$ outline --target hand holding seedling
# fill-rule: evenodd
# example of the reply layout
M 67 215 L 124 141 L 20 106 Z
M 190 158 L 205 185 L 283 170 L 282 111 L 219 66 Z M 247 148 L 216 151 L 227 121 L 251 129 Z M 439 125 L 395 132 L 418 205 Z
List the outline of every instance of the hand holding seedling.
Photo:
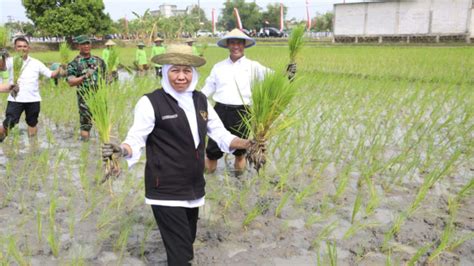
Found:
M 102 157 L 103 161 L 111 160 L 112 158 L 113 157 L 118 158 L 123 156 L 127 156 L 128 153 L 126 149 L 123 148 L 119 145 L 114 143 L 104 143 L 102 146 Z
M 85 74 L 84 77 L 86 79 L 90 78 L 94 73 L 96 71 L 93 69 L 89 69 L 91 68 L 87 69 Z
M 291 80 L 293 79 L 295 75 L 297 70 L 297 66 L 296 63 L 289 63 L 287 67 L 288 79 Z
M 19 86 L 16 84 L 11 84 L 9 88 L 10 94 L 12 97 L 16 99 L 17 96 L 19 91 Z

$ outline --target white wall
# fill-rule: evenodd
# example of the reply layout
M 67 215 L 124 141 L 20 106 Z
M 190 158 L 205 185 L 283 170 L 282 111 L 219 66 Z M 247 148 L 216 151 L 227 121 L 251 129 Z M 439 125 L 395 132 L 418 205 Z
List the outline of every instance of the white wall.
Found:
M 335 18 L 335 25 L 339 25 L 334 28 L 335 34 L 342 35 L 361 35 L 364 33 L 365 11 L 365 4 L 352 4 L 348 5 L 338 5 L 336 9 Z
M 397 29 L 398 21 L 397 12 L 395 12 L 398 8 L 398 3 L 376 3 L 368 5 L 367 15 L 366 34 L 371 35 L 379 35 L 394 34 Z
M 423 1 L 418 0 L 417 2 L 400 2 L 399 17 L 399 25 L 398 32 L 394 32 L 394 34 L 427 34 L 429 31 L 430 5 L 430 1 L 422 0 Z
M 471 16 L 470 31 L 470 36 L 473 37 L 474 37 L 474 6 L 471 11 Z
M 334 35 L 340 35 L 367 36 L 374 35 L 403 35 L 446 34 L 465 34 L 469 32 L 473 35 L 474 27 L 473 15 L 469 14 L 472 12 L 472 0 L 407 0 L 395 1 L 390 1 L 375 3 L 362 3 L 336 4 L 334 8 L 335 15 L 334 24 Z

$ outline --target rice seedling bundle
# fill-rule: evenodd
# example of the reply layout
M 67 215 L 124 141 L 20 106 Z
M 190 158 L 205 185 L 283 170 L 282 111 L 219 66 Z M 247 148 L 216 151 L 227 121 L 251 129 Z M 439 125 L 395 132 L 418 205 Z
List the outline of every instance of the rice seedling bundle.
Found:
M 252 104 L 248 109 L 249 116 L 243 120 L 249 131 L 249 138 L 254 141 L 249 150 L 247 156 L 249 163 L 254 165 L 254 168 L 258 171 L 266 163 L 266 143 L 270 137 L 276 135 L 288 127 L 292 124 L 292 116 L 295 112 L 287 112 L 284 118 L 280 119 L 283 115 L 291 101 L 295 97 L 297 93 L 295 86 L 295 82 L 290 82 L 285 74 L 274 72 L 268 73 L 264 76 L 263 80 L 255 82 L 252 87 Z
M 97 83 L 97 87 L 84 91 L 83 96 L 91 114 L 92 121 L 99 134 L 100 141 L 103 143 L 110 143 L 111 138 L 112 116 L 109 100 L 109 86 L 106 81 L 102 76 L 99 76 Z M 110 177 L 117 177 L 120 173 L 120 167 L 117 156 L 110 159 L 108 159 L 104 162 L 105 172 L 103 182 L 107 180 Z
M 14 56 L 13 61 L 13 72 L 14 84 L 18 84 L 18 80 L 20 75 L 21 75 L 23 64 L 23 59 L 21 54 Z
M 21 54 L 17 54 L 19 55 L 14 56 L 13 61 L 13 82 L 17 89 L 11 90 L 10 94 L 15 100 L 18 93 L 18 80 L 21 75 L 23 68 L 23 57 Z
M 60 62 L 62 66 L 66 66 L 69 62 L 71 51 L 68 46 L 66 42 L 64 42 L 60 44 L 59 49 L 60 58 Z
M 6 27 L 0 26 L 0 48 L 5 48 L 7 46 L 8 40 L 8 32 Z
M 298 54 L 301 50 L 304 44 L 304 36 L 305 26 L 301 25 L 294 28 L 288 40 L 289 52 L 290 64 L 292 64 L 296 63 L 296 59 Z

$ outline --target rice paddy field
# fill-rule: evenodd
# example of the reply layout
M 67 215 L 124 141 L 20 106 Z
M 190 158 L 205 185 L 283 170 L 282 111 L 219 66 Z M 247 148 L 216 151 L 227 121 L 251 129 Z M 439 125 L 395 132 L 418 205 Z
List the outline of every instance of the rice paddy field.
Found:
M 286 112 L 297 114 L 287 120 L 292 125 L 269 140 L 267 165 L 258 173 L 250 168 L 241 176 L 234 175 L 232 154 L 220 161 L 217 171 L 207 176 L 206 205 L 200 209 L 194 264 L 199 265 L 474 265 L 474 47 L 379 46 L 308 46 L 303 49 L 298 60 L 298 94 Z M 90 142 L 81 142 L 75 90 L 62 81 L 56 86 L 44 79 L 41 86 L 42 101 L 38 137 L 28 139 L 24 117 L 0 147 L 0 265 L 166 265 L 165 250 L 150 207 L 144 204 L 144 158 L 130 170 L 122 161 L 123 172 L 118 179 L 100 185 L 103 174 L 98 133 L 93 130 Z M 126 78 L 112 86 L 110 93 L 113 126 L 111 136 L 117 142 L 123 140 L 132 122 L 134 105 L 143 94 L 159 87 L 159 82 L 150 71 L 148 76 Z M 288 48 L 283 46 L 258 46 L 245 50 L 248 57 L 276 70 L 284 70 L 288 60 Z M 209 45 L 204 55 L 209 62 L 200 69 L 201 79 L 198 87 L 202 86 L 213 64 L 227 57 L 226 50 Z M 32 56 L 48 63 L 59 61 L 59 52 L 33 52 Z M 134 48 L 119 48 L 122 63 L 132 65 Z M 4 119 L 7 94 L 0 96 L 0 119 Z

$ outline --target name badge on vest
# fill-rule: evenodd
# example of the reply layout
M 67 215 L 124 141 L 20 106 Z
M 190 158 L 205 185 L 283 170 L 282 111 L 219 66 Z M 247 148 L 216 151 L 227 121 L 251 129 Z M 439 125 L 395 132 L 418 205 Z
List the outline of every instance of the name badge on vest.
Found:
M 206 121 L 208 120 L 208 113 L 206 111 L 202 111 L 201 109 L 200 114 L 205 122 Z
M 174 114 L 172 115 L 166 115 L 161 117 L 162 120 L 174 119 L 178 117 L 178 114 Z

